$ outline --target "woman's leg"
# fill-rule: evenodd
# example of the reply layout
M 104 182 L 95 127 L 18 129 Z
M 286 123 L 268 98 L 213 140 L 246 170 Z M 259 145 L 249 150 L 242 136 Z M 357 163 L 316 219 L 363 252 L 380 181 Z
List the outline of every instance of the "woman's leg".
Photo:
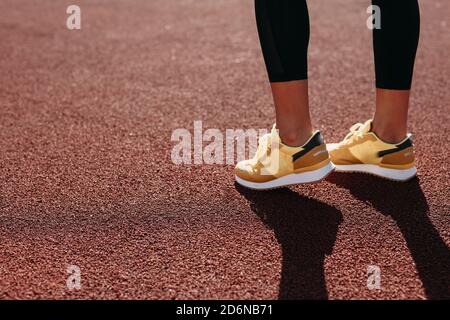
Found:
M 276 122 L 282 142 L 292 146 L 300 146 L 310 138 L 312 133 L 312 128 L 309 109 L 308 92 L 308 84 L 307 55 L 309 40 L 309 18 L 306 0 L 255 0 L 255 6 L 257 23 L 260 40 L 272 90 L 276 112 Z
M 307 52 L 309 40 L 309 21 L 306 0 L 255 0 L 255 4 L 257 23 L 262 49 L 272 89 L 276 112 L 276 120 L 277 128 L 273 128 L 270 134 L 265 135 L 260 138 L 257 152 L 253 158 L 237 163 L 235 170 L 237 184 L 253 189 L 266 190 L 295 184 L 316 182 L 324 178 L 334 169 L 321 134 L 317 131 L 313 135 L 309 112 L 308 99 L 307 64 Z
M 373 36 L 376 77 L 376 110 L 373 123 L 373 131 L 384 141 L 393 143 L 403 140 L 407 133 L 407 119 L 411 86 L 414 66 L 420 31 L 420 17 L 418 0 L 372 0 L 373 5 L 379 6 L 381 10 L 381 29 L 374 29 Z

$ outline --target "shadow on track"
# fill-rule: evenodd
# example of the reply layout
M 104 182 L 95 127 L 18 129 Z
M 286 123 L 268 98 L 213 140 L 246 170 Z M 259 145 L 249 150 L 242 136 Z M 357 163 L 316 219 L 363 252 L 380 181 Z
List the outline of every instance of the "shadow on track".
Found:
M 392 182 L 368 175 L 354 174 L 342 174 L 336 173 L 328 178 L 330 182 L 347 189 L 358 199 L 362 201 L 367 201 L 382 214 L 390 216 L 395 220 L 405 239 L 425 289 L 426 294 L 429 299 L 449 299 L 450 277 L 450 253 L 449 249 L 428 217 L 429 208 L 417 178 L 405 183 Z
M 279 299 L 283 300 L 298 299 L 328 299 L 324 275 L 324 262 L 325 256 L 331 254 L 336 239 L 338 228 L 342 220 L 342 215 L 340 211 L 322 202 L 304 197 L 289 189 L 281 189 L 264 192 L 252 191 L 236 184 L 236 188 L 251 204 L 252 209 L 263 221 L 266 225 L 274 230 L 277 239 L 282 248 L 283 257 L 281 279 L 279 287 Z

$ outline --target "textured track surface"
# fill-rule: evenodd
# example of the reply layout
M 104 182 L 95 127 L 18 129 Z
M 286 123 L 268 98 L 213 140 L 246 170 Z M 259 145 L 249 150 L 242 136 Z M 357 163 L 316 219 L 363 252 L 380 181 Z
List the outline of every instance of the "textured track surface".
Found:
M 360 174 L 334 174 L 321 183 L 261 193 L 234 186 L 232 165 L 174 165 L 171 161 L 171 132 L 178 127 L 193 130 L 193 120 L 202 120 L 204 128 L 270 128 L 274 115 L 254 23 L 252 0 L 231 0 L 109 0 L 76 1 L 82 10 L 82 31 L 70 31 L 65 28 L 66 7 L 74 1 L 1 0 L 0 11 L 0 298 L 190 299 L 234 298 L 425 299 L 449 298 L 450 235 L 449 180 L 450 67 L 448 38 L 450 3 L 445 0 L 422 1 L 422 38 L 418 56 L 410 121 L 417 148 L 419 177 L 403 185 Z M 368 120 L 373 109 L 373 73 L 370 31 L 365 27 L 367 1 L 358 0 L 310 1 L 312 32 L 310 51 L 311 102 L 315 123 L 330 142 L 339 140 L 353 123 Z M 68 264 L 82 268 L 82 290 L 69 291 L 66 286 Z M 381 268 L 381 290 L 368 290 L 366 272 L 370 264 Z

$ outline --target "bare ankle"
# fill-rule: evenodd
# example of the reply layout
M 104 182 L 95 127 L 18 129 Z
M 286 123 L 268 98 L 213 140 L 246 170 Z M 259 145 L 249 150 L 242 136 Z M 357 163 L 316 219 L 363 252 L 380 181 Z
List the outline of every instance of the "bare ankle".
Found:
M 376 122 L 374 119 L 372 127 L 372 131 L 383 141 L 389 143 L 393 143 L 391 144 L 397 143 L 405 139 L 407 135 L 407 131 L 406 126 L 402 127 L 394 125 L 387 125 L 382 123 Z
M 308 140 L 311 137 L 312 133 L 312 129 L 310 130 L 302 130 L 290 132 L 286 132 L 281 130 L 279 132 L 282 143 L 289 146 L 296 147 L 303 146 Z

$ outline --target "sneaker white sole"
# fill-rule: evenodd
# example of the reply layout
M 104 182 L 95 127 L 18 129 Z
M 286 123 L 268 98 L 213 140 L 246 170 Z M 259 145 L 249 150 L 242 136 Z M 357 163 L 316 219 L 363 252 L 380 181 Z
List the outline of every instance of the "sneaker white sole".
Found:
M 334 165 L 330 162 L 330 163 L 323 167 L 319 169 L 312 171 L 295 174 L 291 174 L 275 179 L 271 181 L 260 183 L 252 182 L 242 179 L 235 175 L 236 182 L 241 185 L 248 188 L 256 190 L 269 190 L 292 185 L 299 184 L 311 183 L 319 181 L 327 177 L 334 169 Z
M 404 170 L 385 168 L 381 167 L 377 165 L 367 164 L 358 164 L 354 165 L 335 165 L 336 172 L 355 172 L 366 173 L 378 176 L 384 178 L 396 181 L 405 181 L 409 180 L 414 177 L 417 173 L 416 167 Z

